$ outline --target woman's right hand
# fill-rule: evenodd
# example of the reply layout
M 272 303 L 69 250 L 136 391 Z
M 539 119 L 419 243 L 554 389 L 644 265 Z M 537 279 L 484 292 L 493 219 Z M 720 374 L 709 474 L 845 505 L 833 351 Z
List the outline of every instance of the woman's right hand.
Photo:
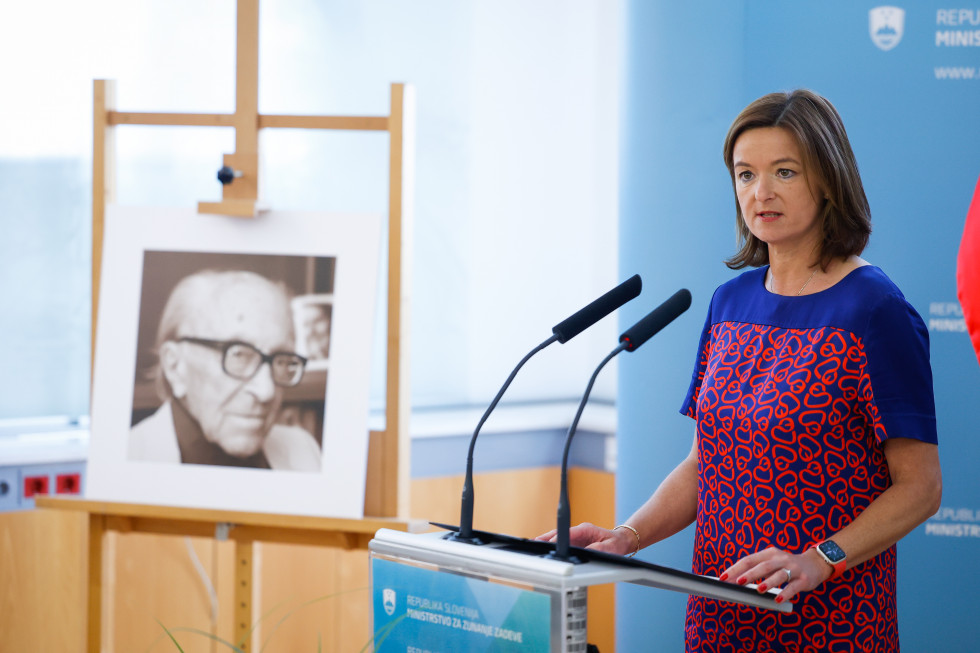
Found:
M 608 530 L 586 522 L 570 528 L 570 545 L 583 548 L 626 556 L 632 554 L 636 549 L 636 536 L 628 529 Z M 534 538 L 540 541 L 554 542 L 556 538 L 556 530 L 552 530 Z

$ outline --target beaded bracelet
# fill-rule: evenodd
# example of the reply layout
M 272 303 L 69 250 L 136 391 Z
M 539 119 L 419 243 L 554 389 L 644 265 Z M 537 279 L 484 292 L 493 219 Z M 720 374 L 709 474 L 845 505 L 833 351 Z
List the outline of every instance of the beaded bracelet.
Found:
M 640 549 L 640 537 L 636 529 L 631 526 L 627 524 L 621 524 L 616 526 L 615 526 L 613 530 L 616 530 L 620 528 L 625 528 L 631 531 L 634 535 L 636 539 L 636 549 L 627 557 L 633 558 Z

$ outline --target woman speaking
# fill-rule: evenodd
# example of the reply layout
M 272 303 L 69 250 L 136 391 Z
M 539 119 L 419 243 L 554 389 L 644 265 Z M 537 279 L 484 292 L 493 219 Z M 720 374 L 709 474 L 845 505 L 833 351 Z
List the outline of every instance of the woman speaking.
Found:
M 629 520 L 611 530 L 584 523 L 572 529 L 571 544 L 627 555 L 696 523 L 693 572 L 738 584 L 756 583 L 760 592 L 780 586 L 778 601 L 794 601 L 793 612 L 784 614 L 696 596 L 689 597 L 685 629 L 687 651 L 899 651 L 896 596 L 896 542 L 938 510 L 942 488 L 927 329 L 922 320 L 883 271 L 860 258 L 870 235 L 870 210 L 842 120 L 831 103 L 810 90 L 769 94 L 748 105 L 731 125 L 722 149 L 735 191 L 738 250 L 726 263 L 732 269 L 750 269 L 715 290 L 701 336 L 692 381 L 680 411 L 696 420 L 696 435 L 691 451 Z

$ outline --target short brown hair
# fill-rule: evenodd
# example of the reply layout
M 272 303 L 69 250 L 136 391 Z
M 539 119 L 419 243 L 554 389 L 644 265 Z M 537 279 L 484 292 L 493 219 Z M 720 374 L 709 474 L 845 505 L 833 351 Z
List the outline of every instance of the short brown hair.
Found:
M 820 216 L 822 235 L 818 259 L 824 270 L 834 258 L 859 255 L 867 245 L 871 231 L 870 210 L 855 158 L 840 115 L 828 100 L 809 90 L 799 89 L 786 93 L 771 93 L 752 102 L 738 115 L 730 127 L 724 143 L 723 156 L 735 187 L 733 152 L 737 139 L 748 130 L 767 127 L 781 127 L 793 136 L 801 150 L 805 174 L 825 196 Z M 724 262 L 729 268 L 738 269 L 748 266 L 759 267 L 769 262 L 767 245 L 750 233 L 746 225 L 736 196 L 736 223 L 738 252 Z

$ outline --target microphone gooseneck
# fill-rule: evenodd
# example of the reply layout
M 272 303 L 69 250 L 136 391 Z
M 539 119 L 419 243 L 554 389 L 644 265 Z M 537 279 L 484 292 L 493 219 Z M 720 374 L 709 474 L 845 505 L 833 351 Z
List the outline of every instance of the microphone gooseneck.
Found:
M 530 351 L 518 364 L 511 373 L 477 424 L 469 444 L 461 503 L 461 513 L 458 531 L 446 535 L 445 539 L 477 544 L 482 543 L 473 533 L 473 515 L 475 499 L 473 484 L 473 460 L 476 441 L 481 428 L 523 365 L 535 354 L 554 342 L 564 343 L 640 294 L 642 283 L 639 275 L 634 275 L 554 327 L 552 336 Z
M 563 452 L 560 479 L 560 492 L 557 513 L 557 532 L 556 549 L 546 557 L 567 561 L 578 562 L 576 558 L 569 555 L 570 539 L 570 507 L 568 495 L 568 476 L 567 471 L 569 454 L 573 436 L 576 431 L 578 423 L 598 374 L 606 364 L 627 347 L 627 343 L 620 343 L 596 368 L 589 381 L 566 438 Z
M 691 293 L 686 289 L 681 289 L 627 330 L 620 337 L 620 344 L 607 355 L 593 372 L 566 437 L 563 454 L 560 476 L 560 492 L 557 512 L 556 543 L 554 551 L 550 552 L 546 557 L 569 562 L 578 563 L 578 559 L 570 555 L 570 506 L 568 496 L 568 461 L 571 443 L 577 428 L 578 423 L 598 374 L 607 363 L 622 351 L 634 351 L 689 308 L 691 303 Z
M 475 498 L 473 488 L 473 462 L 476 439 L 483 425 L 523 365 L 534 355 L 554 342 L 558 341 L 558 335 L 553 335 L 530 351 L 518 364 L 513 370 L 479 421 L 470 440 L 468 452 L 461 504 L 461 516 L 458 532 L 446 534 L 445 539 L 477 544 L 481 543 L 479 539 L 473 535 L 473 514 Z

